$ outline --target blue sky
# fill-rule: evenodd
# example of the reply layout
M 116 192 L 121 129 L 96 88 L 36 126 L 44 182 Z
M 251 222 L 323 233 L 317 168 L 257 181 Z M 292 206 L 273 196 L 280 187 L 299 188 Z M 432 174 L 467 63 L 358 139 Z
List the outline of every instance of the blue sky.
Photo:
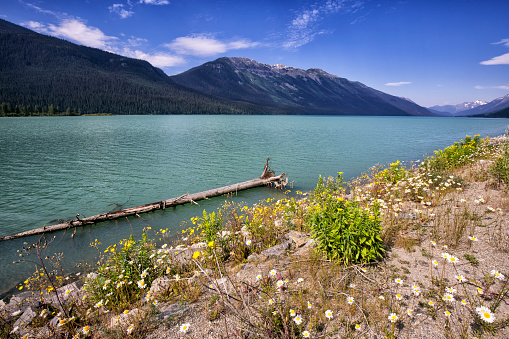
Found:
M 408 98 L 423 106 L 454 104 L 477 100 L 490 101 L 509 93 L 509 0 L 427 0 L 394 1 L 390 0 L 332 0 L 316 1 L 222 0 L 5 0 L 0 2 L 0 18 L 43 33 L 81 44 L 148 61 L 172 75 L 223 56 L 247 57 L 266 64 L 280 64 L 303 69 L 320 68 L 329 73 L 362 83 L 387 93 Z

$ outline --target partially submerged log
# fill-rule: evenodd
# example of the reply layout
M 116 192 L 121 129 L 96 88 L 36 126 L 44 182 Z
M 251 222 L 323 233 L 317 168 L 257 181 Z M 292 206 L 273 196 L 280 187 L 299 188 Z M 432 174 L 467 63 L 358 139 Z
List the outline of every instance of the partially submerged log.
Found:
M 187 194 L 174 198 L 157 202 L 136 207 L 119 210 L 80 219 L 78 213 L 75 220 L 71 220 L 67 222 L 43 227 L 11 235 L 0 237 L 0 241 L 18 238 L 26 236 L 52 232 L 86 225 L 90 225 L 105 221 L 117 219 L 134 215 L 139 216 L 139 214 L 159 210 L 165 210 L 166 207 L 172 207 L 189 203 L 195 203 L 198 201 L 230 193 L 235 193 L 242 190 L 268 185 L 273 185 L 277 188 L 284 188 L 288 183 L 288 179 L 284 177 L 284 173 L 276 176 L 273 170 L 269 168 L 268 163 L 269 159 L 267 159 L 262 175 L 260 177 L 247 181 L 197 193 L 191 194 Z

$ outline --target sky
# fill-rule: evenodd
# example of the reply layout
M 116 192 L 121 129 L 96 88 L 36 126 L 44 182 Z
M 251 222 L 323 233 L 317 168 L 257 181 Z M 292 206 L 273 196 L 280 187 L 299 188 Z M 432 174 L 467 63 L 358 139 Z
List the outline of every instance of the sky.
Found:
M 221 57 L 245 57 L 266 64 L 280 64 L 301 69 L 320 68 L 331 74 L 361 83 L 389 94 L 408 98 L 425 107 L 481 100 L 488 101 L 509 94 L 509 0 L 310 0 L 65 0 L 1 0 L 0 5 L 0 18 L 47 35 L 126 56 L 146 60 L 169 75 L 174 75 Z

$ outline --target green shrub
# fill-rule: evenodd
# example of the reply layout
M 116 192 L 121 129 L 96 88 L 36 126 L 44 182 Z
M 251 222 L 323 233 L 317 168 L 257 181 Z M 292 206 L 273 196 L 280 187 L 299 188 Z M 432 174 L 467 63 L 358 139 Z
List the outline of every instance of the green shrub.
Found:
M 340 261 L 346 265 L 369 262 L 382 256 L 384 250 L 380 234 L 382 229 L 378 209 L 376 205 L 371 209 L 362 208 L 357 202 L 346 200 L 340 195 L 343 191 L 341 172 L 336 179 L 330 178 L 324 183 L 321 176 L 312 198 L 307 224 L 313 232 L 315 238 L 318 242 L 318 249 L 330 259 Z
M 464 140 L 456 142 L 452 145 L 447 147 L 443 150 L 434 151 L 435 155 L 424 160 L 420 168 L 429 172 L 442 173 L 463 165 L 473 160 L 476 156 L 483 142 L 479 135 L 475 135 L 474 138 L 467 135 Z

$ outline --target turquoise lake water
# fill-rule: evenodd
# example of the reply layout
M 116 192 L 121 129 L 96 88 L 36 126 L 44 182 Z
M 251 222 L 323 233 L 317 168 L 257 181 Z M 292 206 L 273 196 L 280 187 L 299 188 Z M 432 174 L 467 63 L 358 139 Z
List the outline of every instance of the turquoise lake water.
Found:
M 319 116 L 131 116 L 0 118 L 0 236 L 41 227 L 57 219 L 69 220 L 79 213 L 85 217 L 110 211 L 118 207 L 127 208 L 248 180 L 260 176 L 267 157 L 271 158 L 271 166 L 277 174 L 285 172 L 294 184 L 293 190 L 309 191 L 313 189 L 319 176 L 334 176 L 341 170 L 346 179 L 360 175 L 374 165 L 392 162 L 418 160 L 469 135 L 491 136 L 505 134 L 509 119 Z M 139 236 L 144 226 L 150 225 L 153 229 L 168 228 L 175 235 L 181 228 L 181 222 L 204 212 L 216 210 L 225 199 L 220 197 L 200 202 L 200 206 L 190 205 L 144 215 L 144 220 L 132 218 L 77 229 L 73 239 L 70 232 L 58 232 L 47 253 L 64 252 L 64 265 L 70 270 L 77 261 L 92 261 L 96 254 L 88 245 L 97 237 L 105 247 L 131 235 Z M 39 237 L 0 242 L 0 295 L 28 277 L 33 270 L 33 264 L 12 264 L 24 242 L 35 242 Z M 283 197 L 282 193 L 270 188 L 257 188 L 238 193 L 234 200 L 252 204 L 269 197 Z

